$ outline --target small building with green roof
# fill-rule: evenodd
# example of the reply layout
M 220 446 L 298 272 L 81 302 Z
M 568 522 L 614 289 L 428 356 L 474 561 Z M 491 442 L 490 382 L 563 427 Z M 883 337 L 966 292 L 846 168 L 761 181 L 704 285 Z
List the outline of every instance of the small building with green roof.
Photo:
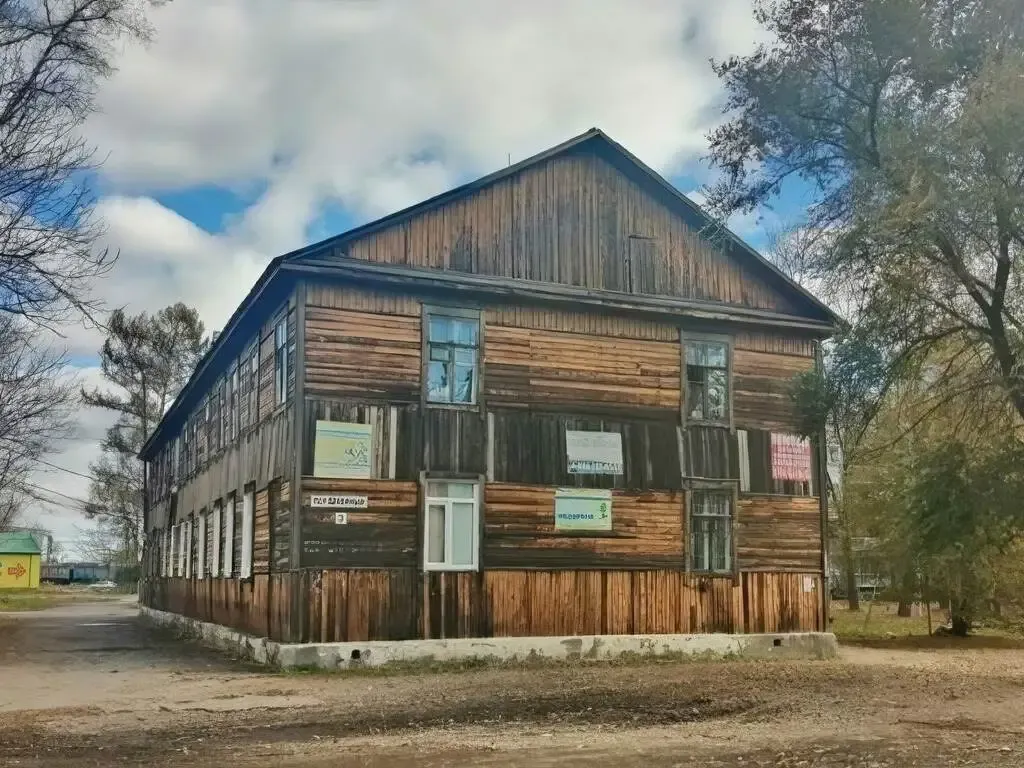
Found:
M 0 590 L 15 589 L 34 589 L 39 587 L 40 573 L 41 549 L 35 538 L 28 532 L 17 531 L 13 532 L 0 532 Z

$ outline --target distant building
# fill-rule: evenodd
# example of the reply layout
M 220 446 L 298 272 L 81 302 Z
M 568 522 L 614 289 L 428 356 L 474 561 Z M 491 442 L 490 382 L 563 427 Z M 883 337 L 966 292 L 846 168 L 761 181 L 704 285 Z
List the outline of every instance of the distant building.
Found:
M 0 533 L 0 590 L 9 589 L 29 589 L 38 588 L 40 581 L 40 568 L 41 552 L 38 542 L 29 532 L 14 532 Z
M 118 569 L 116 565 L 103 564 L 95 562 L 65 562 L 61 563 L 43 564 L 41 570 L 41 577 L 44 582 L 64 584 L 79 583 L 92 583 L 100 581 L 115 581 Z

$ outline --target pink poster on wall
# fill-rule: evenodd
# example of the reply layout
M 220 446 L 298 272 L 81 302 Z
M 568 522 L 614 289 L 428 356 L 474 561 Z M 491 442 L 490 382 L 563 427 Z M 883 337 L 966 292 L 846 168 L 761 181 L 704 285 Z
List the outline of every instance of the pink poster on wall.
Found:
M 783 480 L 803 482 L 810 482 L 811 476 L 811 453 L 809 441 L 793 435 L 771 433 L 771 455 L 772 477 L 776 480 Z

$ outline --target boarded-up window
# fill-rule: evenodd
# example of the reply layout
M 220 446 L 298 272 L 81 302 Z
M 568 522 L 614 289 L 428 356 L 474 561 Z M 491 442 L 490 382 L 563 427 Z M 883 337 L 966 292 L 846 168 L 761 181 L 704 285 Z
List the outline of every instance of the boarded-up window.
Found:
M 636 294 L 653 294 L 664 293 L 666 281 L 664 274 L 663 264 L 658 254 L 658 242 L 655 238 L 633 235 L 628 238 L 628 246 L 626 270 L 627 291 Z

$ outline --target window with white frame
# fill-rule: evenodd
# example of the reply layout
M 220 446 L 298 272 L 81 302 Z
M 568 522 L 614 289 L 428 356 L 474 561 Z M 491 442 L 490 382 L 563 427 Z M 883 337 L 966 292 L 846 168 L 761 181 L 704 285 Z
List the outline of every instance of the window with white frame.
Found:
M 197 565 L 197 578 L 201 579 L 205 578 L 207 561 L 207 529 L 208 515 L 205 510 L 200 513 L 198 521 L 198 533 L 197 552 L 198 556 Z
M 689 419 L 697 421 L 727 422 L 729 418 L 729 345 L 723 341 L 685 340 L 686 370 L 686 412 Z
M 427 336 L 428 356 L 426 381 L 427 391 L 426 402 L 441 404 L 473 404 L 477 402 L 479 338 L 479 316 L 467 310 L 473 316 L 463 316 L 459 310 L 450 310 L 450 314 L 442 310 L 429 310 L 427 317 Z
M 243 497 L 242 520 L 242 529 L 240 573 L 241 578 L 248 578 L 252 576 L 253 562 L 254 511 L 254 492 L 250 491 L 245 493 Z
M 191 519 L 179 524 L 179 576 L 187 578 L 191 577 L 191 557 L 192 553 L 191 536 Z
M 275 359 L 275 391 L 278 405 L 287 401 L 288 371 L 287 338 L 288 334 L 287 325 L 287 317 L 283 317 L 276 325 L 274 335 Z
M 223 518 L 222 540 L 223 544 L 223 554 L 221 563 L 222 567 L 222 575 L 225 577 L 231 577 L 233 573 L 234 560 L 234 531 L 235 497 L 233 493 L 228 498 L 223 508 L 222 514 Z
M 457 480 L 428 480 L 426 484 L 424 538 L 424 570 L 477 570 L 479 559 L 479 486 L 476 482 Z
M 249 404 L 248 427 L 258 423 L 259 419 L 259 383 L 260 349 L 258 342 L 253 348 L 251 354 L 249 373 L 250 379 L 248 392 Z
M 719 573 L 727 573 L 732 571 L 733 507 L 734 495 L 732 489 L 696 489 L 691 492 L 689 513 L 690 535 L 691 569 L 698 572 Z
M 217 501 L 214 506 L 212 517 L 212 561 L 210 567 L 210 571 L 211 577 L 217 577 L 221 575 L 221 562 L 223 543 L 222 512 L 222 505 L 220 501 Z
M 165 543 L 164 552 L 164 559 L 161 576 L 166 577 L 173 575 L 174 563 L 174 552 L 175 530 L 172 526 L 168 525 L 164 532 Z
M 239 383 L 240 375 L 238 367 L 233 365 L 230 372 L 229 378 L 228 401 L 229 436 L 228 439 L 232 442 L 237 439 L 239 431 L 239 413 L 240 409 L 239 398 Z

